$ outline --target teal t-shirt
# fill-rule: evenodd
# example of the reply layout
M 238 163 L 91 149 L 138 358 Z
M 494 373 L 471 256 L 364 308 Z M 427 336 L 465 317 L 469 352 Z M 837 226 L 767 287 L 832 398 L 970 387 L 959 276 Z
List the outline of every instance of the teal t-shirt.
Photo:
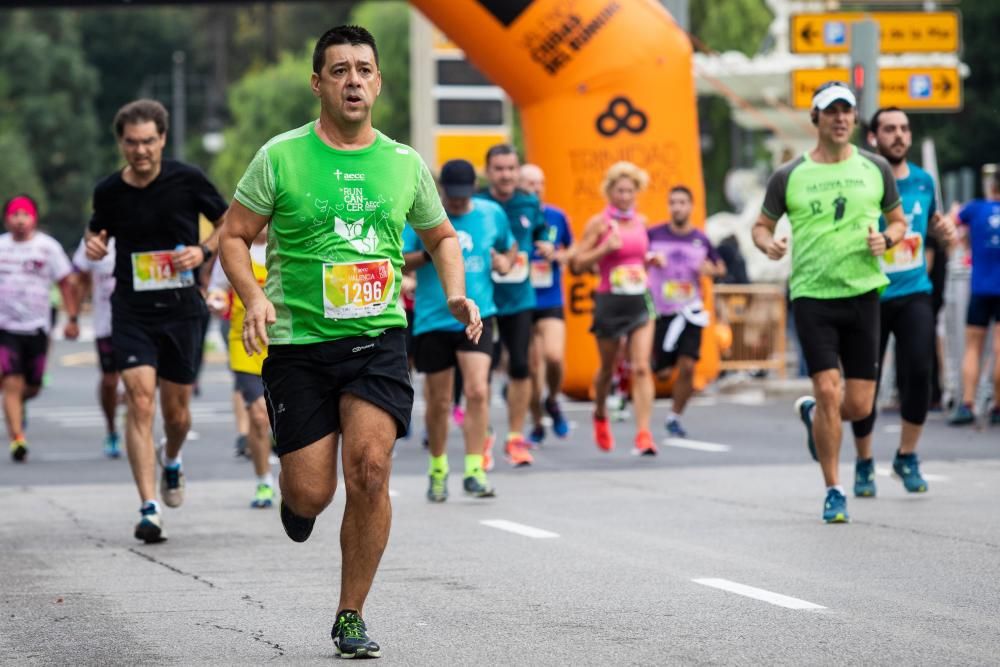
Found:
M 890 282 L 882 294 L 882 299 L 886 300 L 918 293 L 931 293 L 933 288 L 927 269 L 925 252 L 929 221 L 936 211 L 935 186 L 933 179 L 928 173 L 916 165 L 908 162 L 909 173 L 906 178 L 897 180 L 905 216 L 908 224 L 906 233 L 901 241 L 888 250 L 881 259 L 881 265 Z M 885 230 L 886 222 L 883 217 L 880 221 L 880 229 Z
M 550 236 L 550 231 L 545 219 L 539 199 L 530 193 L 517 189 L 513 196 L 505 202 L 495 201 L 488 189 L 477 193 L 476 197 L 497 203 L 507 215 L 512 235 L 518 246 L 518 255 L 514 266 L 509 273 L 503 276 L 494 275 L 495 297 L 498 315 L 509 315 L 535 308 L 536 302 L 535 290 L 530 280 L 530 256 L 536 240 L 555 241 Z
M 809 297 L 819 299 L 847 298 L 881 288 L 888 283 L 877 257 L 871 254 L 867 241 L 869 227 L 878 229 L 881 215 L 899 206 L 900 198 L 895 179 L 887 161 L 880 156 L 854 148 L 850 157 L 838 163 L 816 163 L 806 153 L 780 167 L 769 179 L 761 213 L 775 221 L 787 213 L 792 227 L 792 268 L 790 280 L 791 298 Z
M 393 141 L 378 131 L 372 144 L 362 149 L 348 151 L 331 148 L 315 134 L 315 121 L 271 139 L 259 150 L 238 185 L 234 198 L 252 211 L 270 217 L 267 246 L 265 295 L 274 304 L 278 320 L 267 330 L 272 344 L 306 344 L 362 335 L 375 336 L 392 327 L 406 327 L 406 318 L 398 299 L 402 263 L 402 234 L 405 223 L 426 230 L 446 220 L 433 177 L 420 156 L 412 148 Z
M 484 199 L 472 198 L 472 210 L 468 213 L 451 219 L 461 247 L 465 269 L 466 295 L 476 302 L 483 320 L 498 313 L 494 298 L 494 285 L 491 273 L 491 250 L 501 253 L 510 249 L 513 239 L 506 214 L 496 203 Z M 434 331 L 460 331 L 465 327 L 449 312 L 445 294 L 434 266 L 428 263 L 416 270 L 417 286 L 415 296 L 413 334 L 418 335 Z M 425 250 L 416 232 L 408 228 L 403 232 L 403 253 Z

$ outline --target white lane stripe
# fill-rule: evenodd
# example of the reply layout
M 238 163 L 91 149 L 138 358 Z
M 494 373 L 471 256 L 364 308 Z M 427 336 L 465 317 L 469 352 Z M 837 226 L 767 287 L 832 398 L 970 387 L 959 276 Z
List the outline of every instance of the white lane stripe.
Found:
M 704 578 L 702 579 L 693 579 L 692 582 L 770 603 L 774 605 L 797 610 L 812 610 L 825 609 L 826 607 L 796 598 L 730 581 L 725 579 L 713 578 Z
M 548 538 L 556 538 L 560 536 L 557 533 L 501 519 L 495 520 L 481 520 L 480 524 L 490 527 L 533 538 L 543 539 Z
M 686 439 L 687 438 L 676 438 L 670 437 L 661 442 L 665 446 L 716 453 L 723 453 L 731 451 L 731 446 L 722 444 Z
M 941 482 L 949 480 L 949 477 L 942 475 L 923 473 L 923 476 L 926 481 L 937 481 Z M 881 468 L 876 467 L 876 475 L 883 477 L 891 477 L 893 472 L 889 469 Z

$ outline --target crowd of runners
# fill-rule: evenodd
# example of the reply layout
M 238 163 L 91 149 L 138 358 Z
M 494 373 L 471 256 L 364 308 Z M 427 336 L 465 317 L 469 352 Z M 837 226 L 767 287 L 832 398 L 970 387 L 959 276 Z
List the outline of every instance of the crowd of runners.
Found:
M 545 173 L 504 143 L 488 149 L 482 176 L 469 160 L 449 160 L 435 178 L 417 153 L 371 127 L 371 109 L 381 89 L 377 47 L 365 29 L 345 25 L 326 32 L 315 47 L 311 85 L 321 107 L 320 116 L 265 143 L 251 161 L 230 203 L 196 167 L 162 157 L 169 121 L 163 105 L 147 99 L 122 106 L 112 124 L 126 166 L 95 185 L 92 216 L 73 258 L 37 227 L 38 207 L 28 194 L 11 198 L 3 208 L 7 233 L 0 237 L 0 372 L 12 461 L 30 461 L 23 405 L 41 391 L 53 320 L 49 291 L 58 286 L 67 317 L 65 337 L 78 337 L 80 308 L 89 291 L 100 367 L 99 396 L 107 427 L 102 451 L 113 459 L 126 452 L 141 504 L 134 537 L 150 544 L 166 539 L 162 506 L 180 507 L 186 490 L 182 449 L 191 427 L 190 407 L 211 312 L 224 322 L 240 434 L 236 453 L 252 458 L 255 478 L 252 508 L 278 506 L 285 533 L 296 542 L 308 540 L 316 518 L 333 500 L 341 464 L 347 494 L 342 527 L 342 581 L 333 639 L 344 656 L 379 656 L 360 615 L 390 530 L 388 479 L 396 440 L 422 436 L 428 451 L 428 501 L 443 502 L 449 497 L 448 433 L 454 423 L 464 436 L 462 491 L 476 498 L 493 498 L 494 442 L 500 437 L 503 459 L 514 468 L 530 467 L 549 433 L 563 439 L 571 431 L 559 399 L 567 353 L 563 298 L 565 276 L 593 274 L 593 334 L 600 364 L 594 382 L 592 441 L 604 453 L 615 449 L 607 401 L 622 367 L 627 367 L 636 456 L 658 454 L 652 418 L 656 381 L 671 381 L 672 403 L 661 433 L 680 438 L 710 308 L 702 300 L 702 283 L 723 275 L 727 268 L 707 236 L 692 225 L 693 189 L 682 183 L 656 184 L 668 193 L 669 220 L 653 221 L 636 208 L 639 194 L 651 184 L 642 166 L 621 161 L 609 167 L 599 187 L 607 205 L 582 224 L 578 239 L 565 213 L 545 200 Z M 931 400 L 937 314 L 929 270 L 957 240 L 957 221 L 972 253 L 972 296 L 968 311 L 962 395 L 950 422 L 969 424 L 987 328 L 1000 317 L 1000 183 L 952 216 L 938 209 L 937 186 L 927 173 L 906 159 L 912 140 L 906 113 L 882 108 L 869 122 L 871 153 L 851 144 L 858 121 L 855 96 L 846 84 L 830 83 L 815 91 L 811 113 L 818 144 L 773 173 L 752 239 L 774 261 L 792 252 L 790 289 L 793 318 L 815 393 L 796 402 L 810 452 L 821 466 L 826 489 L 821 517 L 828 523 L 848 522 L 846 494 L 837 476 L 843 421 L 850 421 L 857 451 L 854 496 L 876 496 L 872 440 L 877 389 L 889 336 L 893 335 L 902 431 L 892 467 L 910 493 L 927 492 L 916 451 Z M 414 373 L 423 374 L 424 423 L 411 423 Z M 490 423 L 493 395 L 502 393 L 507 423 Z M 153 439 L 158 392 L 165 437 Z M 774 234 L 783 215 L 791 222 L 791 237 Z M 280 459 L 280 494 L 271 471 L 272 453 Z M 201 239 L 198 220 L 211 221 L 215 231 Z M 116 411 L 123 398 L 126 409 L 122 428 Z

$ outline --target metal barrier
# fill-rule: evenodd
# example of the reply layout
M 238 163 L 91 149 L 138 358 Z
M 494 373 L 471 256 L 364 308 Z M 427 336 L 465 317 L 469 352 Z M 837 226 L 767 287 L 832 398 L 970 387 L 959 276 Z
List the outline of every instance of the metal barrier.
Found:
M 971 268 L 964 263 L 962 253 L 954 253 L 949 261 L 944 297 L 943 322 L 945 345 L 944 371 L 942 375 L 946 403 L 959 402 L 962 398 L 962 366 L 965 344 L 965 330 L 966 316 L 970 294 Z M 994 329 L 998 324 L 994 323 L 988 328 L 980 363 L 980 375 L 975 397 L 976 413 L 982 415 L 988 411 L 993 392 L 992 372 L 993 364 L 998 362 L 993 357 L 993 343 Z
M 714 292 L 717 326 L 728 327 L 731 334 L 731 345 L 720 344 L 721 352 L 720 370 L 735 371 L 774 370 L 783 379 L 786 375 L 786 295 L 783 286 L 767 284 L 733 285 L 728 284 L 715 284 Z

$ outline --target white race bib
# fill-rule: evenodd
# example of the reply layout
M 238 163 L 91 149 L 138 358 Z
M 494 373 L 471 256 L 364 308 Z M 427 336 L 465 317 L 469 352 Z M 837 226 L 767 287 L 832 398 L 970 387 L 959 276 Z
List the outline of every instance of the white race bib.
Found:
M 529 264 L 527 252 L 518 252 L 516 256 L 515 261 L 510 270 L 505 274 L 500 274 L 494 271 L 491 274 L 494 283 L 503 284 L 513 284 L 525 282 L 529 276 Z
M 133 288 L 135 292 L 182 288 L 191 286 L 195 284 L 193 271 L 180 271 L 175 268 L 173 261 L 173 251 L 153 251 L 131 253 L 133 280 Z
M 621 265 L 612 269 L 610 273 L 610 290 L 612 294 L 635 295 L 644 294 L 647 290 L 647 277 L 645 267 L 640 264 L 631 264 L 627 265 Z
M 896 245 L 886 250 L 881 259 L 883 271 L 887 274 L 903 272 L 922 267 L 924 263 L 923 251 L 924 252 L 923 238 L 921 234 L 909 231 Z
M 551 288 L 554 283 L 554 274 L 553 265 L 550 260 L 540 260 L 532 260 L 530 270 L 532 286 L 537 289 L 542 289 Z

